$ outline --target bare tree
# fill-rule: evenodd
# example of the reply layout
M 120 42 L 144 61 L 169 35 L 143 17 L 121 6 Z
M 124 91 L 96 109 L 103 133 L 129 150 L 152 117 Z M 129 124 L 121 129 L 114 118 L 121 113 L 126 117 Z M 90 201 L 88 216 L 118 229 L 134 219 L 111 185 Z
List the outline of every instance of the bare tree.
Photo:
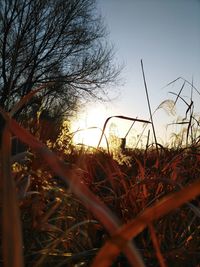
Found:
M 95 0 L 2 0 L 0 3 L 0 66 L 1 70 L 0 85 L 0 107 L 8 111 L 12 108 L 13 104 L 29 92 L 34 87 L 43 83 L 52 84 L 45 89 L 41 91 L 39 96 L 42 100 L 42 104 L 50 107 L 62 104 L 62 111 L 69 110 L 74 107 L 77 100 L 82 94 L 89 94 L 95 96 L 97 92 L 102 91 L 107 84 L 114 81 L 118 72 L 112 63 L 113 54 L 112 49 L 108 47 L 105 39 L 106 33 L 104 25 L 95 8 Z M 0 117 L 0 131 L 2 131 L 3 123 L 3 119 Z M 39 97 L 35 97 L 29 106 L 34 106 L 34 101 Z

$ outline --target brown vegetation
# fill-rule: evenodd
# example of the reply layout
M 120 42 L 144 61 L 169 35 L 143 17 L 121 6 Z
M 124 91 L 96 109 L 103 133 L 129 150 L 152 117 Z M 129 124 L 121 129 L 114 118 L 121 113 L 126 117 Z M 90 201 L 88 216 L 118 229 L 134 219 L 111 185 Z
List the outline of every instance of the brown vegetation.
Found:
M 24 261 L 26 266 L 79 266 L 80 262 L 83 266 L 129 266 L 128 261 L 134 266 L 133 262 L 137 261 L 136 266 L 197 266 L 200 259 L 199 197 L 200 187 L 199 181 L 200 169 L 199 144 L 184 147 L 172 148 L 161 148 L 157 151 L 153 146 L 145 149 L 126 149 L 117 157 L 100 150 L 75 149 L 70 142 L 70 136 L 62 142 L 58 139 L 52 143 L 47 143 L 51 150 L 32 135 L 2 110 L 2 114 L 8 123 L 4 131 L 4 136 L 1 171 L 3 179 L 1 183 L 2 198 L 1 203 L 3 215 L 2 233 L 3 255 L 1 261 L 4 261 L 5 266 L 22 266 Z M 10 142 L 11 134 L 17 137 L 29 147 L 29 151 L 10 157 Z M 121 254 L 123 250 L 128 260 Z M 68 146 L 63 143 L 67 141 Z

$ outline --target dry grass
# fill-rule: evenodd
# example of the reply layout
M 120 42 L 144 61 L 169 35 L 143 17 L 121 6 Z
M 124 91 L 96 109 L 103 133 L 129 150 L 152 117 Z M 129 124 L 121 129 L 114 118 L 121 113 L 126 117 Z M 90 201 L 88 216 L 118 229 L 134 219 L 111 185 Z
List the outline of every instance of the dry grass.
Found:
M 1 180 L 0 184 L 1 198 L 2 228 L 1 227 L 2 250 L 1 263 L 5 266 L 81 266 L 141 266 L 197 266 L 200 261 L 200 202 L 199 198 L 200 190 L 200 156 L 198 143 L 191 128 L 195 119 L 191 111 L 186 138 L 187 146 L 179 146 L 175 148 L 153 147 L 148 146 L 145 150 L 125 150 L 116 157 L 99 149 L 93 150 L 88 150 L 84 148 L 77 150 L 70 143 L 70 138 L 46 145 L 39 140 L 10 117 L 18 108 L 34 94 L 37 90 L 20 102 L 10 114 L 0 111 L 7 123 L 4 132 L 1 160 Z M 11 157 L 11 139 L 14 135 L 29 147 L 29 152 Z M 180 91 L 177 98 L 181 97 Z M 67 145 L 62 145 L 67 141 Z

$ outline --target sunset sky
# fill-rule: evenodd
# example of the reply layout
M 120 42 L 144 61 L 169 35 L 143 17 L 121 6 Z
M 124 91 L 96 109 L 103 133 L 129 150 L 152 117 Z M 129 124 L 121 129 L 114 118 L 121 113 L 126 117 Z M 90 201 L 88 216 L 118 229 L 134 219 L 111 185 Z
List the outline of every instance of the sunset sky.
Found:
M 115 59 L 117 63 L 124 66 L 121 76 L 120 85 L 116 88 L 110 88 L 111 93 L 108 97 L 114 97 L 113 101 L 104 104 L 92 103 L 82 110 L 74 127 L 82 128 L 96 126 L 102 128 L 106 118 L 113 115 L 121 115 L 149 120 L 149 115 L 141 69 L 140 60 L 143 60 L 146 78 L 152 110 L 153 112 L 165 99 L 175 99 L 175 96 L 169 94 L 169 90 L 178 93 L 182 85 L 183 81 L 178 81 L 174 86 L 164 87 L 170 82 L 181 76 L 191 82 L 200 90 L 200 0 L 194 0 L 101 0 L 97 0 L 99 10 L 107 26 L 109 34 L 108 39 L 115 47 Z M 181 104 L 177 106 L 177 116 L 175 117 L 170 117 L 163 110 L 159 110 L 154 117 L 157 133 L 164 143 L 167 137 L 165 127 L 167 123 L 172 122 L 179 115 L 184 117 L 184 112 L 187 108 Z M 126 134 L 131 122 L 122 123 L 120 120 L 112 120 L 117 126 L 120 137 Z M 194 93 L 196 111 L 200 113 L 200 96 L 196 93 Z M 183 92 L 183 95 L 190 97 L 190 87 L 186 86 Z M 90 130 L 91 140 L 95 135 L 95 130 Z M 100 130 L 96 131 L 100 135 Z

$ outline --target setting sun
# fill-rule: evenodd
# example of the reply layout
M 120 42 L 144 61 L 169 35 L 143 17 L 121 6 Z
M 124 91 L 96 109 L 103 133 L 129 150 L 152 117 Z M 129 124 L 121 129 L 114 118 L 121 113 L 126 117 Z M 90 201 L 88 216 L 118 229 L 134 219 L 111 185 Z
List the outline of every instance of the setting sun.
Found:
M 96 105 L 95 107 L 91 106 L 79 112 L 77 116 L 72 123 L 73 140 L 74 144 L 79 145 L 83 145 L 90 146 L 96 148 L 100 141 L 100 147 L 110 147 L 115 148 L 120 146 L 122 139 L 126 138 L 126 147 L 133 147 L 137 144 L 141 145 L 146 142 L 146 138 L 149 127 L 147 129 L 144 123 L 131 121 L 132 118 L 120 115 L 120 116 L 113 115 L 106 113 L 106 108 L 102 105 Z M 101 138 L 102 133 L 105 123 L 108 118 L 109 122 L 106 126 L 104 135 L 102 139 Z M 143 136 L 142 140 L 139 141 L 141 132 Z
M 74 134 L 73 140 L 75 144 L 83 144 L 88 146 L 97 147 L 102 131 L 102 129 L 106 116 L 105 108 L 104 107 L 100 105 L 96 105 L 95 107 L 93 106 L 89 108 L 83 112 L 80 112 L 78 117 L 73 121 L 72 126 L 72 130 Z M 106 144 L 105 140 L 103 140 L 101 144 L 101 146 L 105 146 Z
M 88 127 L 90 128 L 86 128 L 80 129 L 75 132 L 74 139 L 75 144 L 83 144 L 88 146 L 97 147 L 101 134 L 101 130 L 99 128 L 93 127 Z

